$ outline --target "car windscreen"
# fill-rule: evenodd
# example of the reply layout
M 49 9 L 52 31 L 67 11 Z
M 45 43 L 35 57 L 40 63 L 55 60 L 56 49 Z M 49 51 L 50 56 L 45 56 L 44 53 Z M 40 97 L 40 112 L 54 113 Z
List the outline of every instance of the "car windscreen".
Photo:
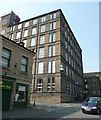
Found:
M 98 100 L 95 98 L 89 98 L 88 97 L 87 102 L 92 104 L 96 104 Z

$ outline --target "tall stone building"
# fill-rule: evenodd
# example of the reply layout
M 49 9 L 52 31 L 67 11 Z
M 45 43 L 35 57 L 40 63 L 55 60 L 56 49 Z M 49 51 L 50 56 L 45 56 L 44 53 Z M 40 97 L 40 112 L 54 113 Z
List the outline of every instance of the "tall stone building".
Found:
M 85 97 L 94 96 L 101 96 L 101 72 L 90 72 L 88 73 L 84 73 L 85 89 L 85 94 L 86 92 L 85 96 L 86 95 Z
M 84 86 L 83 75 L 82 55 L 82 51 L 70 27 L 66 19 L 61 10 L 62 9 L 59 9 L 54 11 L 34 17 L 18 23 L 13 25 L 6 28 L 7 32 L 3 33 L 5 35 L 12 40 L 18 43 L 23 41 L 25 47 L 32 50 L 36 53 L 35 57 L 33 59 L 33 71 L 32 73 L 33 77 L 31 91 L 31 101 L 44 102 L 54 103 L 69 102 L 75 101 L 77 97 L 82 95 L 82 91 L 84 90 L 83 84 Z

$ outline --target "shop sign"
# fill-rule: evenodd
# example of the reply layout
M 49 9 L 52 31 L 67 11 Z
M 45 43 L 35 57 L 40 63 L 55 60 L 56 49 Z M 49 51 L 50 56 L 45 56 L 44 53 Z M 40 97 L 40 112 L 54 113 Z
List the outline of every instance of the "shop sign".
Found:
M 6 81 L 0 81 L 0 88 L 8 90 L 12 90 L 12 82 Z
M 19 86 L 19 89 L 17 90 L 21 91 L 25 91 L 25 86 Z

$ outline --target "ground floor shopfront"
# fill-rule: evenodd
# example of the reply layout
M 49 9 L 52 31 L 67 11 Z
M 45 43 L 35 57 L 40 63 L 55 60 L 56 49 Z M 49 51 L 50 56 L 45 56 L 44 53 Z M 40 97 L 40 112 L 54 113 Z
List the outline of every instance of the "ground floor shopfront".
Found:
M 0 81 L 0 87 L 2 91 L 2 110 L 5 111 L 10 109 L 17 108 L 28 107 L 29 103 L 29 84 L 27 84 L 23 82 L 19 82 L 18 79 L 11 77 L 7 77 L 3 76 L 2 79 L 2 81 Z

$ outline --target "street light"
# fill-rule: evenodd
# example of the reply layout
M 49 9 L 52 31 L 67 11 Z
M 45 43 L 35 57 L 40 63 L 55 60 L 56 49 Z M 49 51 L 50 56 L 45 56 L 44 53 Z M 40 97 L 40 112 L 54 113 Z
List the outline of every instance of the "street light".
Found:
M 60 67 L 60 71 L 63 72 L 64 72 L 64 67 L 61 63 Z

